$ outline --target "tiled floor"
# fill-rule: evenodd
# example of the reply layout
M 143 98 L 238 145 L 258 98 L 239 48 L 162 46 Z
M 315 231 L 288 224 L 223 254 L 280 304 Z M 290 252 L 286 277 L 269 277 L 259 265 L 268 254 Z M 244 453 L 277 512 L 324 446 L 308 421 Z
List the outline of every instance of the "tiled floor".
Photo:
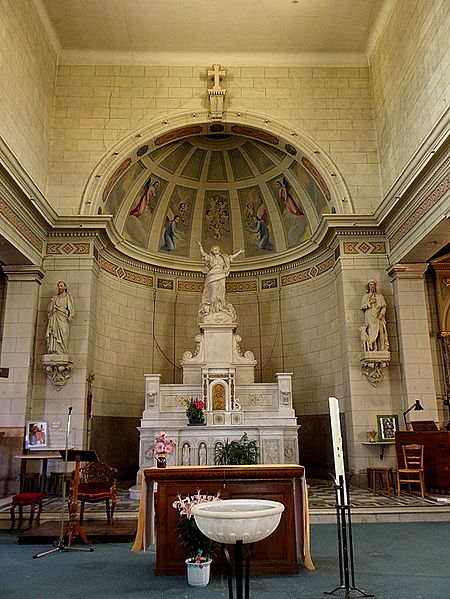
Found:
M 423 499 L 418 495 L 410 495 L 403 492 L 399 498 L 395 495 L 373 494 L 370 490 L 362 488 L 356 488 L 349 485 L 350 502 L 352 507 L 353 520 L 362 522 L 377 521 L 392 521 L 396 520 L 411 521 L 435 520 L 444 521 L 450 521 L 450 494 L 428 495 Z M 308 484 L 309 505 L 311 522 L 318 523 L 325 523 L 334 521 L 336 500 L 334 490 L 331 481 L 309 479 Z M 130 499 L 128 489 L 131 483 L 120 488 L 118 492 L 115 516 L 121 518 L 137 516 L 139 501 Z M 55 519 L 59 517 L 62 505 L 62 498 L 49 496 L 44 501 L 43 513 L 40 519 Z M 92 517 L 100 512 L 104 513 L 105 509 L 104 504 L 86 504 L 85 510 L 86 518 Z M 9 519 L 10 498 L 0 499 L 0 519 Z

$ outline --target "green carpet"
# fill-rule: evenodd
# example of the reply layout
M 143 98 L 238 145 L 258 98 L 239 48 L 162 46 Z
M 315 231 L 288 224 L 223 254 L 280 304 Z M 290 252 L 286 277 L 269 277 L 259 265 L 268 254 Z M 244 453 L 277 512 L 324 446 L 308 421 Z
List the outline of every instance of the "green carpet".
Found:
M 96 545 L 94 552 L 57 552 L 39 559 L 32 559 L 33 555 L 50 547 L 35 545 L 17 545 L 15 533 L 3 529 L 0 533 L 0 595 L 9 599 L 29 598 L 34 599 L 113 599 L 125 597 L 135 599 L 193 599 L 197 598 L 228 599 L 226 577 L 212 575 L 209 587 L 196 589 L 188 586 L 184 577 L 157 577 L 153 576 L 154 552 L 131 553 L 128 543 Z M 450 599 L 450 524 L 433 522 L 429 523 L 357 524 L 353 526 L 356 586 L 372 592 L 378 599 Z M 254 576 L 251 580 L 251 599 L 314 599 L 328 597 L 322 592 L 331 590 L 340 584 L 336 548 L 336 525 L 313 525 L 311 530 L 312 554 L 317 570 L 308 572 L 303 567 L 297 576 Z M 343 591 L 338 591 L 333 597 L 344 597 Z

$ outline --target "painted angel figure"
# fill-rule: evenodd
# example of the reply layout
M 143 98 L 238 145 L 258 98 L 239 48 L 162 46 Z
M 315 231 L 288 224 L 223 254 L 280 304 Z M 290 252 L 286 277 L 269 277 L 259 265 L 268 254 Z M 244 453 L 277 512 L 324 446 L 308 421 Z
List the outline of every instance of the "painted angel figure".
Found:
M 278 195 L 283 201 L 288 211 L 297 216 L 305 215 L 304 213 L 298 206 L 296 202 L 292 196 L 289 183 L 286 177 L 281 180 L 277 180 L 275 183 L 278 189 Z
M 152 197 L 156 197 L 157 189 L 160 184 L 158 180 L 151 181 L 151 177 L 149 177 L 144 186 L 143 193 L 138 203 L 135 208 L 130 211 L 129 215 L 132 216 L 139 217 L 143 214 L 149 203 Z
M 180 215 L 175 215 L 171 220 L 167 218 L 164 234 L 164 243 L 159 250 L 170 252 L 176 249 L 177 225 L 180 219 Z
M 267 215 L 265 211 L 261 217 L 256 215 L 252 217 L 255 222 L 255 227 L 251 232 L 258 234 L 259 241 L 258 242 L 258 247 L 265 250 L 269 251 L 273 251 L 274 247 L 270 240 L 270 236 L 269 229 L 267 225 Z

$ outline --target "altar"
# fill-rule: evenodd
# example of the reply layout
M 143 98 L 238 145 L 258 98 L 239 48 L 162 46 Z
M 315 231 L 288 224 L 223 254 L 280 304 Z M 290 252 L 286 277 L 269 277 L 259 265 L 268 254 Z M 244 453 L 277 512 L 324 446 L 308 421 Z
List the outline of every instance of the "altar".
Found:
M 144 550 L 156 542 L 156 575 L 179 575 L 185 572 L 184 555 L 174 530 L 178 520 L 178 510 L 171 506 L 179 495 L 195 494 L 200 488 L 201 493 L 212 494 L 219 492 L 222 499 L 239 498 L 251 498 L 272 499 L 286 505 L 279 525 L 273 534 L 255 545 L 252 560 L 252 572 L 270 574 L 296 574 L 301 560 L 307 569 L 314 569 L 310 553 L 309 521 L 307 491 L 304 468 L 297 465 L 259 465 L 253 466 L 178 467 L 146 469 L 143 474 L 138 530 L 133 551 Z M 222 572 L 224 566 L 221 556 L 214 557 L 214 568 Z
M 252 351 L 241 349 L 242 338 L 237 333 L 237 315 L 233 305 L 225 299 L 225 279 L 229 272 L 231 262 L 241 251 L 232 256 L 222 254 L 217 246 L 211 247 L 211 253 L 207 255 L 199 243 L 201 254 L 207 267 L 207 272 L 202 299 L 198 311 L 199 334 L 195 337 L 195 350 L 185 350 L 180 361 L 183 373 L 182 383 L 162 383 L 160 374 L 145 374 L 145 404 L 140 427 L 138 489 L 142 471 L 155 465 L 153 450 L 156 435 L 163 430 L 175 443 L 175 450 L 166 456 L 168 466 L 213 466 L 216 449 L 228 441 L 239 440 L 245 432 L 249 440 L 256 441 L 259 451 L 259 464 L 299 464 L 298 427 L 292 399 L 292 373 L 276 373 L 274 382 L 255 383 L 256 360 Z M 200 403 L 204 411 L 201 426 L 189 426 L 185 408 L 191 402 Z

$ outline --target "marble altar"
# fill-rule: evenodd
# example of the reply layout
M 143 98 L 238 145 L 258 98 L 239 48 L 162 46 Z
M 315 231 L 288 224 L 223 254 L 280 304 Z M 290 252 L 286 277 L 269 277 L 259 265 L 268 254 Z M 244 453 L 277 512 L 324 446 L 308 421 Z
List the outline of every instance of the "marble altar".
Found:
M 230 256 L 222 254 L 216 245 L 208 255 L 199 244 L 207 270 L 205 289 L 198 312 L 199 333 L 195 338 L 195 351 L 185 351 L 180 361 L 183 372 L 183 379 L 181 384 L 162 384 L 160 374 L 145 374 L 145 405 L 139 429 L 140 435 L 140 471 L 154 465 L 154 459 L 149 449 L 153 446 L 156 434 L 162 430 L 177 442 L 176 450 L 167 457 L 167 466 L 205 466 L 214 464 L 214 449 L 218 443 L 240 439 L 244 433 L 259 443 L 261 464 L 298 464 L 298 425 L 292 403 L 292 373 L 277 373 L 273 383 L 255 383 L 254 376 L 256 361 L 252 352 L 241 350 L 241 338 L 237 333 L 237 319 L 234 307 L 225 300 L 225 278 L 229 271 L 231 263 L 242 251 Z M 187 403 L 191 398 L 202 399 L 205 405 L 205 426 L 189 426 L 185 413 Z

